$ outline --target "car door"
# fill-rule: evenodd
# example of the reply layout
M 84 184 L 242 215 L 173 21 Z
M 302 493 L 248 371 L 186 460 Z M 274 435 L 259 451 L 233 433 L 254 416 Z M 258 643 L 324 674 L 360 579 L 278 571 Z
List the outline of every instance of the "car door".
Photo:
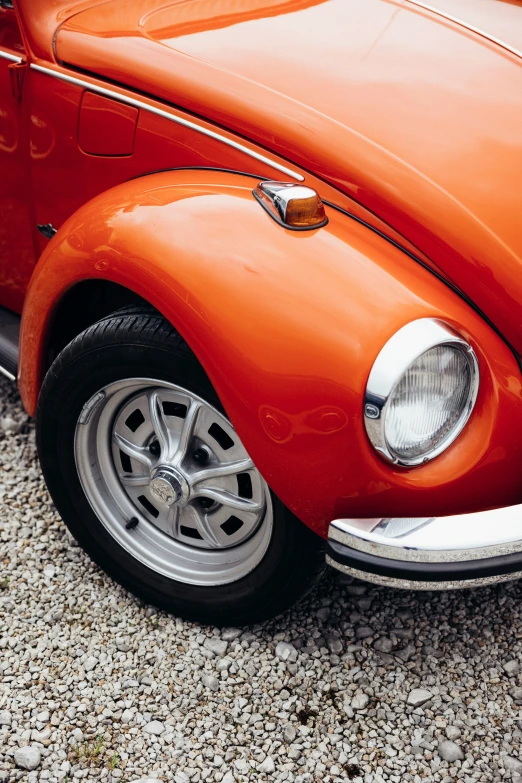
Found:
M 24 60 L 25 56 L 23 41 L 14 8 L 10 0 L 0 0 L 0 305 L 16 312 L 21 311 L 27 285 L 35 263 L 34 229 L 31 219 L 31 195 L 29 177 L 29 150 L 27 122 L 25 118 L 25 107 L 22 97 L 22 87 L 25 68 Z

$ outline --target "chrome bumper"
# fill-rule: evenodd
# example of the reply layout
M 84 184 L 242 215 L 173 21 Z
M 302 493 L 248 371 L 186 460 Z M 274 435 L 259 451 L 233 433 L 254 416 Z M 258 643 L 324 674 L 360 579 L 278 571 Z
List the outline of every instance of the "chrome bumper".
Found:
M 408 589 L 452 589 L 484 585 L 522 578 L 522 504 L 483 512 L 435 518 L 403 518 L 337 519 L 330 524 L 326 558 L 329 565 L 352 576 L 378 584 Z

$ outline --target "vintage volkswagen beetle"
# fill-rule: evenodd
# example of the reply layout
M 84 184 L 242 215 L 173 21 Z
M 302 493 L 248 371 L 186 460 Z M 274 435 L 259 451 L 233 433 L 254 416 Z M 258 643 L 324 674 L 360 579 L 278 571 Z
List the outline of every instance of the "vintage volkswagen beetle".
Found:
M 326 562 L 354 576 L 401 587 L 454 587 L 514 578 L 522 572 L 521 500 L 522 208 L 522 118 L 521 7 L 501 0 L 433 0 L 434 6 L 410 0 L 16 0 L 0 1 L 0 363 L 6 376 L 17 379 L 25 407 L 36 419 L 40 459 L 52 498 L 76 539 L 106 572 L 143 599 L 186 616 L 216 623 L 251 622 L 281 612 L 313 584 Z

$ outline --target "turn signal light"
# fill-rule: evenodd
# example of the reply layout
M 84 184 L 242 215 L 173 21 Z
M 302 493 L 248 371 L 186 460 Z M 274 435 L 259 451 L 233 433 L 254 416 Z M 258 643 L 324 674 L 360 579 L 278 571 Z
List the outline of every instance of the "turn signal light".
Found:
M 297 230 L 308 230 L 324 226 L 328 221 L 325 212 L 323 202 L 316 191 L 306 186 L 289 183 L 269 181 L 259 183 L 253 191 L 253 195 L 274 220 L 285 227 Z

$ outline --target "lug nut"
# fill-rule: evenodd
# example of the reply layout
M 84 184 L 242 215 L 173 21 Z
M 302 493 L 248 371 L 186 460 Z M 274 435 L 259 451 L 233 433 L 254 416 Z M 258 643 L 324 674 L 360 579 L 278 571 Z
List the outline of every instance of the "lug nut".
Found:
M 158 440 L 153 440 L 149 446 L 149 452 L 154 456 L 159 456 L 161 452 L 161 448 Z
M 199 448 L 194 451 L 193 456 L 193 460 L 196 464 L 201 465 L 206 464 L 209 459 L 209 455 L 208 451 L 204 448 Z

